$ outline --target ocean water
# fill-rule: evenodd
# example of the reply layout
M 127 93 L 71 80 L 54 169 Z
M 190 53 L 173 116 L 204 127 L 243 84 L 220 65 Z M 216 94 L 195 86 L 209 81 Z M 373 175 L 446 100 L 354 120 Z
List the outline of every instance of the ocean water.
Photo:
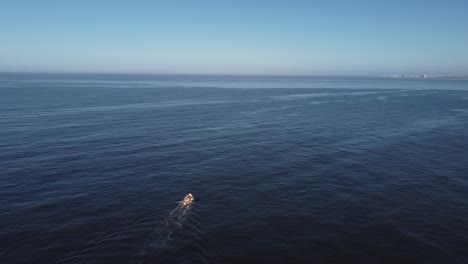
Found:
M 468 80 L 399 80 L 395 79 L 211 76 L 173 76 L 2 74 L 0 80 L 0 263 L 271 263 L 468 263 Z M 197 199 L 191 207 L 181 208 L 178 203 L 190 191 Z

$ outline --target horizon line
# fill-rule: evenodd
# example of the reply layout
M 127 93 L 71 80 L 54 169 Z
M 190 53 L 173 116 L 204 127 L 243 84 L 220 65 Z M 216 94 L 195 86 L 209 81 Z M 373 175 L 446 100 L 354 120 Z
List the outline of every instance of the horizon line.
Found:
M 383 75 L 350 75 L 342 74 L 344 75 L 332 74 L 278 74 L 242 73 L 176 73 L 170 72 L 166 73 L 162 72 L 156 72 L 152 73 L 146 72 L 83 72 L 73 72 L 33 71 L 0 71 L 0 74 L 24 74 L 53 75 L 115 75 L 138 76 L 222 76 L 229 77 L 227 76 L 240 77 L 296 77 L 300 78 L 327 77 L 355 78 L 364 77 L 370 78 L 372 77 L 379 78 L 383 78 Z
M 90 72 L 65 72 L 43 71 L 0 71 L 0 74 L 27 74 L 50 75 L 115 75 L 138 76 L 215 76 L 260 77 L 301 77 L 305 78 L 320 77 L 338 77 L 347 78 L 345 77 L 354 78 L 364 77 L 371 78 L 403 78 L 410 79 L 404 76 L 422 76 L 427 75 L 434 76 L 438 76 L 438 78 L 468 78 L 468 75 L 458 75 L 436 74 L 426 74 L 422 73 L 418 74 L 386 74 L 370 75 L 359 74 L 354 75 L 346 74 L 341 75 L 337 74 L 279 74 L 241 73 L 182 73 L 166 72 L 168 73 L 160 72 Z

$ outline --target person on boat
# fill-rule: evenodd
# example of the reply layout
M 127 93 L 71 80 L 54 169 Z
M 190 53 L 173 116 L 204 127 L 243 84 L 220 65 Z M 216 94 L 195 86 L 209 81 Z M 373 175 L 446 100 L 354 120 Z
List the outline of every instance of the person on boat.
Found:
M 184 197 L 183 202 L 184 205 L 190 204 L 194 199 L 193 195 L 190 193 Z

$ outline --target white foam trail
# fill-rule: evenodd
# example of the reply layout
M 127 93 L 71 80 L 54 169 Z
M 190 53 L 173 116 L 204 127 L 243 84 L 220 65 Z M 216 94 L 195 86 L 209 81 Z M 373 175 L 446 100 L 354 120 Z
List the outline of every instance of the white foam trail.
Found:
M 193 219 L 188 217 L 192 214 L 194 203 L 184 205 L 180 201 L 176 208 L 171 211 L 167 217 L 162 220 L 151 237 L 149 242 L 145 248 L 137 255 L 133 262 L 134 263 L 148 263 L 169 252 L 176 250 L 182 245 L 193 244 L 194 241 L 200 238 L 194 235 L 201 232 L 192 224 L 198 225 L 198 221 L 191 223 Z

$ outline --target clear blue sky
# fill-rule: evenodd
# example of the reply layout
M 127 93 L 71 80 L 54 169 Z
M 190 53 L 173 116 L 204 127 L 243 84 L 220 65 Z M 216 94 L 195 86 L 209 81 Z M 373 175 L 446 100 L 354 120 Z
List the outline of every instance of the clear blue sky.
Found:
M 205 0 L 130 1 L 50 0 L 5 0 L 0 2 L 0 71 L 55 72 L 195 73 L 240 74 L 299 74 L 322 75 L 368 75 L 394 73 L 468 74 L 468 0 L 425 1 L 411 0 L 302 1 L 288 0 L 279 1 Z

